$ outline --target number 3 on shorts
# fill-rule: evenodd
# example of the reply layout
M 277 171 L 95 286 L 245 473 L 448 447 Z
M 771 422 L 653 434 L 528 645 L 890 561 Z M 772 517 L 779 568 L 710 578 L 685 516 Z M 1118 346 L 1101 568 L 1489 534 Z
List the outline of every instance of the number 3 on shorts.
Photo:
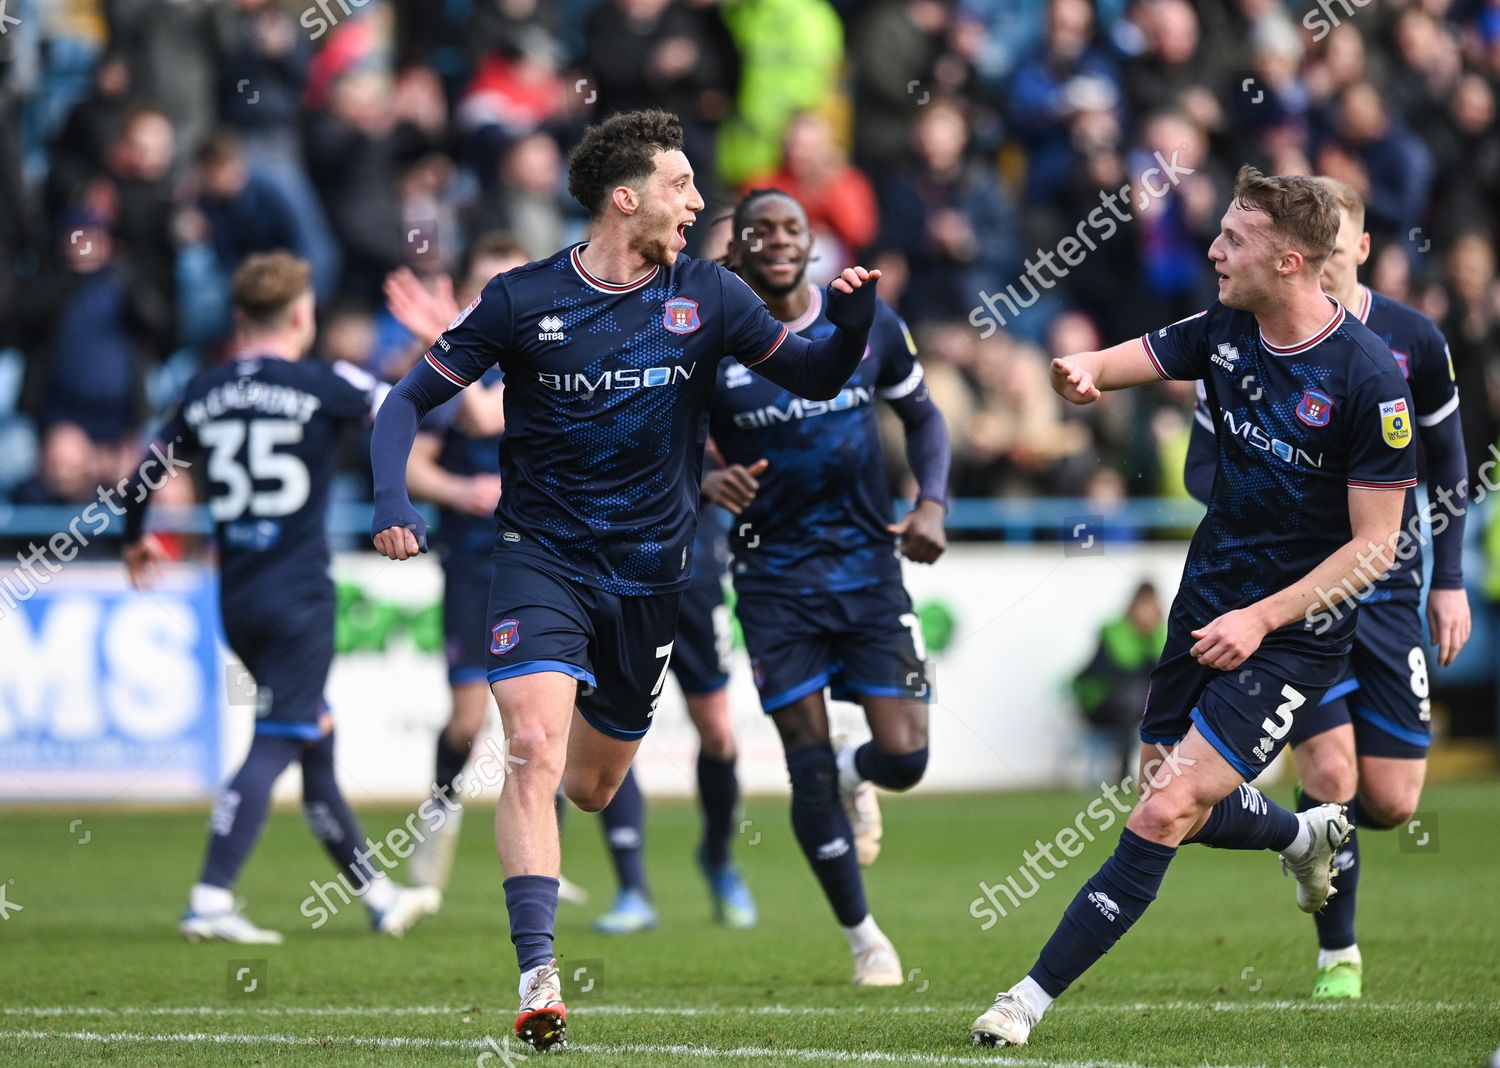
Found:
M 650 694 L 651 698 L 651 704 L 648 718 L 654 715 L 662 693 L 670 663 L 671 655 L 676 640 L 656 648 L 655 655 L 662 660 L 661 670 Z

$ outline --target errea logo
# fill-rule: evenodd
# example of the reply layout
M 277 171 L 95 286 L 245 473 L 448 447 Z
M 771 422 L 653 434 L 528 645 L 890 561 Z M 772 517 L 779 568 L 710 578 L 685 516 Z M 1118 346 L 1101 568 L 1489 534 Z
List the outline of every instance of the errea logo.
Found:
M 743 365 L 736 362 L 731 364 L 726 373 L 725 382 L 725 389 L 734 389 L 749 385 L 753 379 L 750 370 Z
M 554 314 L 549 314 L 540 320 L 539 325 L 541 329 L 537 338 L 542 341 L 561 341 L 565 339 L 563 331 L 563 321 Z
M 1240 355 L 1236 347 L 1226 343 L 1221 343 L 1218 347 L 1217 352 L 1210 356 L 1211 362 L 1232 373 L 1235 369 L 1235 364 Z

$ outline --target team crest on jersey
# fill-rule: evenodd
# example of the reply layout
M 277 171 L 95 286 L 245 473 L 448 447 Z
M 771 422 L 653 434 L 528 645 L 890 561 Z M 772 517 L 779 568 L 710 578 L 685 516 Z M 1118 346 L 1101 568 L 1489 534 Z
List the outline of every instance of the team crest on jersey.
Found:
M 454 318 L 447 328 L 449 330 L 454 329 L 460 325 L 481 302 L 482 295 L 476 295 L 472 302 Z
M 1409 354 L 1392 349 L 1392 353 L 1396 360 L 1404 378 L 1410 380 L 1410 359 Z
M 1310 426 L 1317 427 L 1327 426 L 1330 420 L 1333 400 L 1328 394 L 1316 389 L 1309 389 L 1304 391 L 1295 413 L 1299 420 Z
M 1407 402 L 1404 398 L 1379 402 L 1382 434 L 1386 443 L 1393 448 L 1404 448 L 1410 443 L 1412 435 L 1409 410 Z
M 697 302 L 686 298 L 678 298 L 668 299 L 664 304 L 663 323 L 668 331 L 677 334 L 688 334 L 696 331 L 701 325 Z
M 495 655 L 503 655 L 509 652 L 519 644 L 519 621 L 510 617 L 498 622 L 492 629 L 491 653 Z

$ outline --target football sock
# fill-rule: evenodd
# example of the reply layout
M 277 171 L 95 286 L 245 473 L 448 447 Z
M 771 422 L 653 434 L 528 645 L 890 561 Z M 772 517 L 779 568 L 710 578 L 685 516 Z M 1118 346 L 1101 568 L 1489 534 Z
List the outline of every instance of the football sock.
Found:
M 1085 971 L 1104 955 L 1142 915 L 1156 896 L 1176 849 L 1146 840 L 1128 829 L 1123 830 L 1115 851 L 1094 876 L 1088 880 L 1068 906 L 1056 930 L 1042 950 L 1029 975 L 1049 997 L 1058 997 Z
M 243 764 L 216 803 L 211 818 L 212 834 L 199 883 L 224 888 L 232 887 L 265 824 L 272 786 L 284 769 L 298 756 L 302 743 L 294 739 L 256 734 Z
M 1249 850 L 1264 849 L 1285 852 L 1298 841 L 1301 824 L 1294 813 L 1282 807 L 1248 784 L 1243 783 L 1213 807 L 1203 827 L 1182 844 L 1204 844 L 1216 848 Z
M 1318 954 L 1317 967 L 1321 969 L 1336 963 L 1347 961 L 1356 964 L 1362 964 L 1362 957 L 1356 944 L 1347 947 L 1338 949 L 1320 949 Z
M 197 915 L 213 915 L 233 911 L 234 907 L 234 897 L 231 890 L 224 888 L 200 883 L 193 886 L 190 893 L 189 910 Z
M 530 970 L 546 964 L 554 957 L 553 936 L 558 899 L 559 879 L 538 875 L 520 875 L 504 879 L 503 886 L 510 923 L 510 937 L 515 947 L 518 963 L 523 976 L 522 997 L 525 993 L 524 983 Z
M 791 819 L 795 835 L 841 925 L 847 928 L 854 927 L 867 917 L 868 911 L 857 857 L 852 844 L 853 833 L 838 796 L 838 774 L 833 749 L 826 743 L 787 751 L 786 757 L 792 788 Z
M 1323 951 L 1348 949 L 1356 944 L 1355 920 L 1359 867 L 1358 831 L 1351 829 L 1348 839 L 1335 855 L 1334 863 L 1337 874 L 1334 885 L 1338 891 L 1322 909 L 1313 914 L 1320 947 Z M 1304 811 L 1326 803 L 1309 795 L 1304 788 L 1300 793 L 1298 811 Z M 1355 801 L 1345 802 L 1352 809 Z M 1324 966 L 1320 958 L 1319 967 Z
M 887 754 L 878 749 L 872 741 L 859 746 L 853 753 L 853 765 L 860 778 L 892 790 L 905 790 L 915 785 L 921 780 L 928 761 L 928 747 L 902 754 Z
M 1031 1011 L 1036 1020 L 1040 1020 L 1054 999 L 1028 974 L 1010 989 L 1008 993 L 1025 1003 Z
M 735 813 L 740 799 L 735 758 L 719 759 L 700 751 L 697 760 L 697 778 L 703 825 L 702 857 L 706 866 L 713 872 L 729 865 Z
M 304 814 L 309 827 L 346 878 L 350 887 L 363 893 L 377 872 L 368 854 L 369 845 L 359 824 L 338 786 L 334 765 L 334 733 L 330 733 L 307 748 L 301 755 Z M 385 895 L 380 890 L 373 897 L 365 896 L 365 905 L 378 910 Z
M 628 770 L 610 803 L 603 809 L 601 814 L 607 844 L 610 851 L 620 889 L 648 894 L 643 861 L 644 827 L 644 799 L 632 770 Z
M 436 796 L 451 803 L 459 801 L 455 788 L 456 782 L 463 770 L 469 756 L 468 748 L 459 749 L 449 741 L 447 729 L 439 732 L 437 740 L 434 783 Z
M 872 915 L 868 914 L 857 924 L 845 927 L 844 932 L 849 942 L 851 953 L 855 955 L 889 941 L 876 923 Z

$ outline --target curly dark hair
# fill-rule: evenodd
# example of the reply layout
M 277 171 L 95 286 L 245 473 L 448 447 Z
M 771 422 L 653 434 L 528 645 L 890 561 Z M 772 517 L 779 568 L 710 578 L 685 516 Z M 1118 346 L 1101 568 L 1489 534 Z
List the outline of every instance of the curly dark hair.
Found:
M 588 127 L 582 139 L 569 157 L 569 193 L 596 219 L 602 214 L 610 192 L 619 185 L 636 182 L 651 175 L 655 166 L 654 157 L 661 152 L 684 149 L 684 133 L 678 116 L 661 110 L 651 109 L 617 114 L 596 125 Z

